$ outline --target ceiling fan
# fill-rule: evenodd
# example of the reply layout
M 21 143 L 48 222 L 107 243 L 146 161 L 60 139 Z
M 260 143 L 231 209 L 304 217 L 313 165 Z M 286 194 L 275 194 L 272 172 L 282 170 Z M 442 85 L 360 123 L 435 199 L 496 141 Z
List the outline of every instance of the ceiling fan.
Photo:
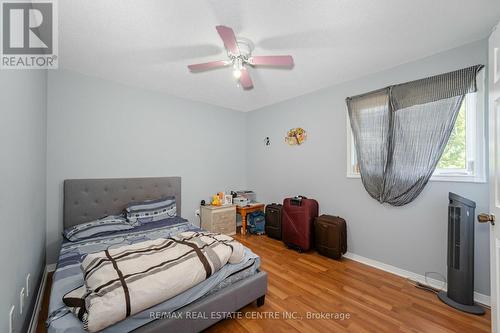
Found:
M 253 88 L 253 83 L 247 69 L 248 66 L 268 66 L 288 68 L 292 68 L 294 64 L 292 56 L 288 55 L 258 56 L 252 56 L 252 52 L 254 48 L 253 42 L 245 38 L 237 38 L 230 27 L 219 25 L 216 29 L 224 43 L 229 60 L 221 60 L 204 63 L 187 65 L 191 72 L 199 72 L 233 65 L 233 77 L 238 80 L 242 87 L 247 90 Z

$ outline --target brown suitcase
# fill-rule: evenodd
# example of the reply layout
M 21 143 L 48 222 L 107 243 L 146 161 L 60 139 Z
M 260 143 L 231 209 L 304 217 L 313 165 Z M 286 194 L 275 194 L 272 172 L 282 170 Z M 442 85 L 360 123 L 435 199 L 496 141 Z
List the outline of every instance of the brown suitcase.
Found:
M 325 256 L 335 259 L 340 259 L 342 255 L 347 252 L 347 236 L 346 221 L 338 216 L 322 215 L 315 219 L 315 243 L 317 252 Z

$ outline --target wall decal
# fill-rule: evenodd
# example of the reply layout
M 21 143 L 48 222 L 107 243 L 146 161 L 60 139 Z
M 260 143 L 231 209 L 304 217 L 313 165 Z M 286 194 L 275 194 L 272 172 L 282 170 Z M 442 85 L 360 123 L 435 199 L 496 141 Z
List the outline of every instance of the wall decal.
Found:
M 285 138 L 285 142 L 289 144 L 290 145 L 300 145 L 307 139 L 307 135 L 306 131 L 302 128 L 298 127 L 300 128 L 294 128 L 289 130 L 286 137 Z

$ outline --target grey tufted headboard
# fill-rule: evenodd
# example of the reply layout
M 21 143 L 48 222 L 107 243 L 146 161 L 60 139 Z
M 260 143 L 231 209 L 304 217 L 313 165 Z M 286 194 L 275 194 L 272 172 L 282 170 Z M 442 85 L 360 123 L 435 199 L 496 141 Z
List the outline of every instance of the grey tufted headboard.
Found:
M 181 216 L 181 177 L 156 177 L 154 178 L 126 178 L 104 179 L 70 179 L 64 181 L 64 194 L 63 223 L 65 228 L 93 220 L 106 215 L 118 214 L 125 208 L 128 203 L 169 196 L 176 196 L 177 216 Z

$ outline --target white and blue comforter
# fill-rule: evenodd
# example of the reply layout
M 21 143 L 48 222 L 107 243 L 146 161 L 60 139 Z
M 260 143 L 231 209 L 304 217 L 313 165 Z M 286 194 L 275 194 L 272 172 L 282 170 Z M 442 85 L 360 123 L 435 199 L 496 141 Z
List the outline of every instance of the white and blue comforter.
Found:
M 80 286 L 84 283 L 82 271 L 80 265 L 88 253 L 93 253 L 107 249 L 154 239 L 171 237 L 186 231 L 197 231 L 201 230 L 182 218 L 173 218 L 139 226 L 131 231 L 116 232 L 111 235 L 94 238 L 77 242 L 63 242 L 57 269 L 54 274 L 49 309 L 49 317 L 47 321 L 49 333 L 80 333 L 85 332 L 80 321 L 75 317 L 63 303 L 62 298 L 68 292 Z M 144 325 L 153 320 L 151 314 L 156 312 L 169 313 L 174 311 L 205 296 L 217 291 L 233 283 L 256 273 L 260 265 L 259 257 L 246 248 L 244 258 L 239 264 L 227 264 L 220 270 L 201 283 L 170 299 L 105 329 L 101 332 L 112 333 L 127 332 Z

